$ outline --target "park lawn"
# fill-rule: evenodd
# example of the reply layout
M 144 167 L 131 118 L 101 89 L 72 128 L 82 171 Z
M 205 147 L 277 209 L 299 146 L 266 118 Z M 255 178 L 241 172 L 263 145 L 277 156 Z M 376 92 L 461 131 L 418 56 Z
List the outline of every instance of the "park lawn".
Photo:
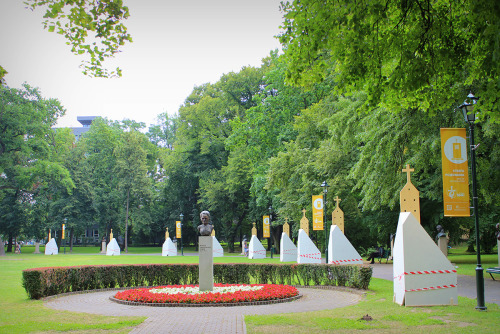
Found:
M 459 297 L 458 306 L 410 307 L 400 306 L 392 302 L 393 294 L 393 282 L 374 278 L 370 284 L 370 288 L 365 297 L 359 304 L 343 308 L 313 312 L 295 313 L 261 316 L 245 316 L 246 329 L 248 334 L 269 333 L 302 333 L 306 334 L 341 333 L 418 333 L 426 332 L 437 333 L 498 333 L 498 329 L 500 314 L 500 307 L 495 304 L 487 304 L 488 310 L 485 312 L 475 311 L 476 301 L 468 298 Z M 372 317 L 372 321 L 360 320 L 363 316 L 368 314 Z
M 29 300 L 22 285 L 22 270 L 29 268 L 59 266 L 113 264 L 171 263 L 198 263 L 198 256 L 187 256 L 167 257 L 142 255 L 106 256 L 97 254 L 93 255 L 69 254 L 62 254 L 51 256 L 29 253 L 27 246 L 21 255 L 8 253 L 6 257 L 0 257 L 0 311 L 0 333 L 75 332 L 81 331 L 87 333 L 129 333 L 131 329 L 144 321 L 145 317 L 110 317 L 54 310 L 46 308 L 41 300 Z M 243 256 L 228 256 L 215 259 L 215 263 L 231 263 L 248 262 L 247 258 Z M 279 256 L 273 260 L 267 259 L 252 260 L 255 263 L 279 263 Z M 155 253 L 150 248 L 148 253 Z
M 405 308 L 392 303 L 392 282 L 374 278 L 364 301 L 358 305 L 335 310 L 287 315 L 259 316 L 246 317 L 248 333 L 276 333 L 289 332 L 293 333 L 314 332 L 323 333 L 335 331 L 339 333 L 357 331 L 360 327 L 371 332 L 386 332 L 396 328 L 395 332 L 420 332 L 429 328 L 434 332 L 457 332 L 464 333 L 475 332 L 480 323 L 482 333 L 494 333 L 493 324 L 498 327 L 499 307 L 495 304 L 488 304 L 488 312 L 474 312 L 475 300 L 459 297 L 459 307 Z M 110 264 L 173 263 L 198 263 L 198 256 L 186 256 L 168 257 L 130 254 L 125 256 L 83 255 L 78 253 L 53 256 L 46 256 L 42 254 L 30 254 L 26 250 L 22 255 L 12 254 L 0 258 L 0 294 L 0 333 L 74 332 L 97 333 L 128 333 L 131 329 L 144 321 L 145 317 L 109 317 L 53 310 L 45 307 L 42 301 L 29 300 L 22 285 L 22 270 L 37 267 Z M 215 263 L 233 263 L 250 262 L 247 258 L 238 254 L 213 259 Z M 275 255 L 273 259 L 250 260 L 253 263 L 279 263 L 279 256 Z M 373 317 L 374 321 L 367 323 L 357 320 L 367 313 Z M 150 248 L 147 252 L 141 249 L 140 254 L 158 253 Z M 464 262 L 470 261 L 466 256 Z

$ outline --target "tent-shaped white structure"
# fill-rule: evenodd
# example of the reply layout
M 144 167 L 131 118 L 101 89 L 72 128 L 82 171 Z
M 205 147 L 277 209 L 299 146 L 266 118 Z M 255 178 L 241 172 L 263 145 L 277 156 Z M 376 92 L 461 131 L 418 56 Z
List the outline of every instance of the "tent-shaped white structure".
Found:
M 162 256 L 177 256 L 177 250 L 176 246 L 172 241 L 170 238 L 167 238 L 164 243 L 162 247 Z
M 264 247 L 263 247 L 261 243 L 255 235 L 252 235 L 249 246 L 249 259 L 259 259 L 266 258 L 266 251 Z
M 285 232 L 283 232 L 280 241 L 280 261 L 282 262 L 286 262 L 297 261 L 297 248 L 289 237 Z
M 345 265 L 346 264 L 363 264 L 363 259 L 342 232 L 340 228 L 336 225 L 332 225 L 330 232 L 328 247 L 328 263 L 331 264 Z
M 224 252 L 223 249 L 221 245 L 215 236 L 212 236 L 213 240 L 213 257 L 222 257 L 224 256 Z
M 115 238 L 112 238 L 110 242 L 108 243 L 106 253 L 107 256 L 120 255 L 120 248 Z
M 457 277 L 456 270 L 413 215 L 409 212 L 401 212 L 399 218 L 394 247 L 393 269 L 394 279 L 394 302 L 401 305 L 410 306 L 457 305 Z
M 307 234 L 303 229 L 299 229 L 298 237 L 297 258 L 297 263 L 321 263 L 321 253 L 318 248 L 314 244 Z
M 58 248 L 56 242 L 54 238 L 53 238 L 46 244 L 45 249 L 45 255 L 57 255 L 58 253 Z

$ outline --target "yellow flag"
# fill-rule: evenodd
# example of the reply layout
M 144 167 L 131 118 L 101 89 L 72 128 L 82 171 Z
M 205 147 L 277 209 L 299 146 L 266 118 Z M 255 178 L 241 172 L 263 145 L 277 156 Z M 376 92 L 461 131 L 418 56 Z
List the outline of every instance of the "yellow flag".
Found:
M 65 239 L 65 224 L 62 224 L 62 239 Z
M 318 195 L 316 196 L 312 196 L 313 216 L 313 230 L 323 230 L 323 206 L 324 208 L 323 201 L 323 195 Z
M 467 159 L 467 153 L 466 132 L 465 128 L 441 128 L 442 177 L 443 177 L 443 190 L 444 216 L 466 217 L 470 217 L 468 166 Z
M 180 221 L 176 221 L 176 238 L 179 239 L 181 238 L 181 223 Z
M 266 215 L 268 216 L 263 216 L 263 238 L 270 238 L 270 216 Z

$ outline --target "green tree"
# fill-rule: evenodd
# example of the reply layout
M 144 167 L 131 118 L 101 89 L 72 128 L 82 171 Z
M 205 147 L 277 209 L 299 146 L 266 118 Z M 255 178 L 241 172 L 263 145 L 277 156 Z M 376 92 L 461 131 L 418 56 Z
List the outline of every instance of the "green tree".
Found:
M 133 42 L 123 22 L 129 17 L 129 8 L 123 5 L 123 0 L 102 0 L 98 1 L 90 0 L 77 1 L 69 0 L 25 0 L 32 10 L 38 7 L 46 7 L 44 26 L 49 32 L 56 32 L 64 37 L 71 46 L 71 51 L 76 55 L 86 54 L 90 59 L 82 61 L 83 74 L 98 77 L 121 76 L 121 69 L 117 68 L 110 72 L 102 66 L 106 58 L 113 57 L 126 42 Z
M 28 204 L 36 201 L 39 196 L 47 197 L 54 187 L 70 193 L 75 186 L 68 171 L 61 162 L 60 153 L 52 141 L 54 133 L 51 128 L 55 123 L 58 117 L 64 115 L 64 110 L 56 99 L 44 99 L 36 88 L 24 85 L 23 89 L 11 89 L 5 86 L 0 87 L 0 173 L 0 197 L 2 201 L 2 211 L 16 213 L 17 218 L 4 216 L 0 222 L 0 231 L 9 234 L 10 240 L 25 227 L 29 217 L 21 218 L 20 212 L 25 213 L 29 212 Z M 19 204 L 23 210 L 15 209 Z
M 383 1 L 335 1 L 297 0 L 282 4 L 285 13 L 284 30 L 280 37 L 288 63 L 288 77 L 291 82 L 306 84 L 319 81 L 334 73 L 337 78 L 339 94 L 364 90 L 368 95 L 365 106 L 368 110 L 385 105 L 392 111 L 412 110 L 418 108 L 432 114 L 439 110 L 445 110 L 460 103 L 471 89 L 483 99 L 476 110 L 480 117 L 489 114 L 495 122 L 499 122 L 500 65 L 496 60 L 500 55 L 498 37 L 500 30 L 500 11 L 496 1 L 477 1 L 469 0 L 458 2 L 428 0 L 391 2 Z
M 132 203 L 139 209 L 142 204 L 150 199 L 151 195 L 151 180 L 148 176 L 147 159 L 147 152 L 143 145 L 148 142 L 146 136 L 137 131 L 130 131 L 128 132 L 123 132 L 119 142 L 115 150 L 116 161 L 115 170 L 117 176 L 119 180 L 118 183 L 120 189 L 124 192 L 125 198 L 125 243 L 124 250 L 128 253 L 128 243 L 129 215 Z

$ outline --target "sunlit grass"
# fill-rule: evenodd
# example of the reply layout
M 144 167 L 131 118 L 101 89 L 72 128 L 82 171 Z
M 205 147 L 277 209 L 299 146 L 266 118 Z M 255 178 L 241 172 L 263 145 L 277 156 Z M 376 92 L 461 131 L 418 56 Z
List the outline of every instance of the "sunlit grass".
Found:
M 379 279 L 372 279 L 369 291 L 363 301 L 356 305 L 339 309 L 293 314 L 284 314 L 265 316 L 245 316 L 248 333 L 350 333 L 360 331 L 364 333 L 382 333 L 391 332 L 420 333 L 424 331 L 435 333 L 470 333 L 479 331 L 483 333 L 498 333 L 499 306 L 495 304 L 487 304 L 488 312 L 475 312 L 476 300 L 459 297 L 459 306 L 422 307 L 410 308 L 402 307 L 392 302 L 393 287 L 392 282 Z M 175 263 L 198 263 L 198 256 L 165 257 L 145 254 L 161 254 L 161 249 L 143 247 L 139 248 L 131 247 L 128 255 L 116 256 L 106 256 L 99 254 L 98 247 L 78 247 L 71 253 L 48 256 L 41 254 L 32 254 L 33 248 L 23 246 L 23 254 L 19 255 L 10 253 L 5 257 L 0 257 L 0 294 L 0 333 L 31 333 L 40 332 L 51 333 L 60 332 L 83 333 L 128 333 L 136 326 L 144 321 L 145 317 L 112 317 L 53 310 L 45 307 L 42 301 L 29 300 L 21 284 L 22 270 L 37 267 L 83 265 L 112 264 Z M 214 263 L 279 263 L 279 256 L 275 255 L 273 259 L 250 260 L 236 253 L 229 256 L 215 258 Z M 449 254 L 458 268 L 459 272 L 468 266 L 474 275 L 475 255 L 455 254 Z M 483 255 L 486 264 L 496 259 L 495 255 Z M 373 321 L 360 320 L 366 313 L 373 317 Z M 186 253 L 194 252 L 194 249 L 184 249 Z

